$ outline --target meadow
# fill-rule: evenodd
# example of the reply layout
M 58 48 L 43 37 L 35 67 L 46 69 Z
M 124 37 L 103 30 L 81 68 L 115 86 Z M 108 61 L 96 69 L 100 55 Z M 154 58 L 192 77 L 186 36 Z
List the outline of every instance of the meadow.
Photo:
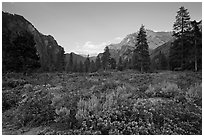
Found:
M 202 72 L 183 72 L 163 71 L 155 73 L 142 73 L 131 70 L 125 71 L 104 71 L 92 73 L 34 73 L 27 75 L 20 73 L 8 73 L 2 75 L 2 134 L 21 134 L 44 135 L 101 135 L 165 135 L 202 135 Z

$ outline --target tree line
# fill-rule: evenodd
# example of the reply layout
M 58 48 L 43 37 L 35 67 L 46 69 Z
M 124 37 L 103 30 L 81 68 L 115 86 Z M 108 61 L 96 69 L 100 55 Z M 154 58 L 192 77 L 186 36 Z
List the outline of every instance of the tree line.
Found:
M 143 72 L 149 71 L 150 67 L 150 59 L 148 46 L 146 36 L 146 32 L 144 26 L 145 25 L 142 25 L 139 31 L 139 33 L 137 39 L 137 44 L 135 45 L 135 49 L 133 54 L 132 59 L 129 59 L 123 60 L 121 56 L 117 64 L 115 59 L 111 57 L 108 46 L 106 46 L 102 55 L 99 54 L 96 59 L 95 61 L 90 61 L 90 59 L 88 55 L 86 59 L 84 62 L 84 63 L 80 61 L 79 65 L 75 59 L 75 64 L 73 61 L 73 55 L 71 52 L 70 55 L 69 62 L 66 67 L 65 66 L 67 72 L 95 72 L 99 70 L 105 70 L 116 69 L 120 71 L 124 70 L 125 69 L 137 69 Z
M 144 25 L 141 26 L 137 37 L 137 41 L 131 58 L 126 59 L 120 56 L 117 64 L 115 59 L 111 57 L 108 46 L 107 48 L 106 46 L 102 55 L 98 55 L 95 61 L 90 61 L 89 55 L 86 59 L 84 63 L 80 62 L 79 64 L 73 62 L 73 58 L 71 54 L 69 62 L 68 67 L 66 67 L 66 71 L 70 71 L 70 67 L 73 68 L 72 71 L 79 72 L 94 72 L 100 70 L 116 69 L 120 71 L 127 69 L 133 69 L 137 70 L 141 72 L 146 72 L 154 70 L 193 70 L 197 71 L 202 69 L 202 29 L 199 28 L 199 24 L 202 22 L 192 21 L 190 20 L 190 16 L 188 10 L 183 7 L 181 7 L 178 11 L 176 16 L 176 20 L 173 25 L 173 36 L 175 40 L 171 44 L 169 53 L 169 57 L 160 51 L 158 55 L 156 55 L 151 61 L 149 53 L 149 47 L 147 41 L 147 37 Z
M 202 30 L 203 29 L 199 28 L 199 24 L 201 24 L 201 22 L 193 21 L 190 20 L 190 16 L 188 10 L 183 7 L 181 7 L 177 13 L 176 18 L 176 20 L 173 26 L 173 35 L 176 39 L 172 44 L 171 49 L 170 47 L 169 64 L 170 68 L 169 69 L 173 70 L 177 69 L 182 70 L 192 70 L 197 71 L 202 69 Z
M 175 40 L 171 44 L 170 50 L 168 56 L 161 52 L 152 59 L 150 59 L 149 51 L 149 47 L 147 41 L 147 37 L 144 25 L 140 27 L 133 53 L 130 58 L 125 58 L 121 55 L 117 61 L 111 57 L 108 47 L 105 47 L 104 52 L 98 55 L 95 61 L 92 60 L 91 61 L 89 55 L 84 62 L 80 61 L 79 64 L 76 59 L 74 62 L 72 52 L 70 55 L 69 61 L 65 67 L 65 71 L 70 72 L 94 72 L 100 70 L 116 69 L 120 71 L 127 69 L 134 69 L 143 72 L 147 72 L 153 69 L 162 70 L 193 70 L 195 71 L 202 70 L 202 29 L 200 25 L 201 21 L 199 22 L 190 20 L 190 15 L 187 9 L 181 7 L 177 12 L 176 19 L 173 25 L 173 36 Z M 33 37 L 30 33 L 26 32 L 22 33 L 12 41 L 9 41 L 10 33 L 3 31 L 2 36 L 2 55 L 3 59 L 2 64 L 2 71 L 27 71 L 28 69 L 35 70 L 40 68 L 39 56 L 35 47 L 35 42 Z M 4 21 L 3 24 L 7 24 Z

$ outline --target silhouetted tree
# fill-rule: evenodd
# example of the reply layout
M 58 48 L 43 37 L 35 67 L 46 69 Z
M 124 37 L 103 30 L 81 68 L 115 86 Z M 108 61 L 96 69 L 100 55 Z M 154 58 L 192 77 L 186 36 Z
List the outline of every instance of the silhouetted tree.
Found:
M 88 55 L 84 63 L 85 68 L 85 72 L 89 72 L 90 66 L 90 62 L 89 55 Z
M 73 70 L 71 71 L 75 72 L 78 72 L 77 68 L 78 64 L 77 63 L 77 58 L 74 62 L 73 66 Z
M 152 64 L 154 68 L 154 69 L 161 70 L 166 70 L 168 68 L 168 64 L 166 56 L 160 51 L 161 52 L 152 59 Z
M 80 61 L 79 66 L 79 72 L 83 72 L 83 70 L 84 70 L 82 61 Z
M 106 46 L 104 50 L 104 52 L 102 58 L 102 65 L 103 69 L 107 69 L 109 67 L 110 59 L 110 55 L 108 46 Z
M 181 59 L 182 61 L 181 56 L 181 52 L 182 48 L 180 47 L 182 47 L 180 41 L 180 39 L 176 39 L 176 41 L 175 39 L 173 43 L 172 41 L 172 44 L 170 48 L 169 55 L 169 60 L 170 70 L 175 70 L 173 69 L 177 68 L 181 67 Z
M 96 68 L 98 71 L 101 67 L 101 60 L 99 56 L 100 55 L 98 55 L 95 62 Z
M 117 70 L 122 71 L 123 69 L 123 64 L 121 56 L 120 55 L 119 60 L 117 66 Z
M 135 69 L 140 70 L 140 66 L 139 62 L 140 64 L 139 59 L 139 55 L 136 49 L 135 49 L 133 53 L 132 60 L 131 59 L 132 63 L 131 61 L 132 69 Z
M 112 59 L 111 57 L 110 62 L 111 69 L 115 69 L 116 67 L 116 61 L 113 57 Z
M 174 23 L 173 28 L 173 36 L 175 36 L 178 40 L 179 38 L 179 44 L 176 44 L 180 46 L 181 46 L 180 53 L 180 67 L 183 68 L 184 62 L 184 38 L 186 34 L 186 32 L 188 32 L 190 28 L 190 16 L 188 11 L 183 7 L 184 6 L 180 7 L 179 11 L 177 11 L 176 20 Z
M 66 65 L 66 71 L 68 72 L 72 72 L 73 70 L 73 64 L 74 66 L 73 61 L 73 53 L 70 53 L 69 57 L 69 61 Z
M 132 59 L 129 59 L 128 62 L 127 68 L 130 69 L 132 69 Z
M 202 22 L 190 21 L 190 16 L 188 10 L 183 7 L 181 7 L 177 13 L 176 20 L 173 27 L 173 37 L 174 35 L 176 39 L 172 44 L 172 45 L 170 49 L 169 60 L 170 69 L 174 70 L 179 68 L 181 70 L 187 69 L 190 70 L 194 70 L 196 71 L 201 68 L 202 60 L 201 58 L 202 54 L 202 34 L 201 30 L 198 25 Z
M 8 35 L 8 39 L 5 34 L 2 35 L 2 52 L 3 50 L 2 54 L 3 60 L 2 65 L 3 71 L 11 71 L 24 72 L 30 70 L 38 69 L 40 67 L 39 56 L 37 52 L 37 50 L 35 46 L 34 38 L 32 34 L 26 31 L 24 32 L 20 32 L 18 36 L 11 42 L 7 41 L 8 40 L 9 40 L 9 36 Z
M 126 69 L 127 69 L 128 63 L 128 59 L 125 59 L 123 62 L 123 68 Z
M 96 66 L 93 60 L 92 60 L 90 64 L 90 72 L 95 72 L 96 70 Z
M 146 33 L 144 26 L 145 25 L 142 25 L 139 31 L 137 38 L 136 50 L 139 56 L 138 60 L 139 59 L 140 72 L 141 70 L 141 72 L 146 71 L 148 71 L 150 68 L 150 62 L 149 49 L 149 45 L 148 47 L 146 36 L 147 36 Z
M 198 67 L 199 69 L 202 65 L 202 34 L 201 30 L 200 30 L 198 25 L 201 24 L 201 20 L 200 22 L 196 22 L 195 20 L 191 22 L 192 27 L 191 32 L 192 36 L 194 40 L 193 42 L 194 44 L 194 49 L 193 47 L 194 55 L 193 53 L 194 58 L 193 56 L 194 62 L 194 70 L 197 71 L 198 71 Z

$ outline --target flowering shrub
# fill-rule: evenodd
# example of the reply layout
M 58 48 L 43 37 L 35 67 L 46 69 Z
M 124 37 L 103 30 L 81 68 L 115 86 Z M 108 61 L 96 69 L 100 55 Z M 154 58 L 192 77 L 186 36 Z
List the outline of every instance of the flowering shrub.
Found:
M 14 117 L 15 124 L 21 127 L 24 126 L 25 126 L 28 124 L 31 126 L 38 125 L 42 123 L 43 122 L 47 122 L 51 120 L 54 120 L 55 116 L 55 114 L 54 107 L 52 107 L 51 103 L 51 96 L 46 90 L 42 88 L 41 90 L 33 91 L 35 90 L 29 91 L 25 91 L 25 92 L 22 96 L 23 99 L 19 102 L 19 105 L 16 110 L 16 114 Z
M 169 98 L 173 98 L 181 92 L 181 89 L 179 88 L 178 87 L 175 83 L 172 83 L 164 81 L 163 82 L 158 84 L 152 85 L 150 84 L 148 89 L 144 92 L 150 97 L 160 97 Z
M 178 84 L 180 81 L 179 77 L 181 73 L 171 75 L 173 72 L 153 74 L 143 74 L 128 72 L 113 72 L 115 73 L 108 72 L 108 74 L 100 74 L 100 73 L 87 75 L 85 74 L 59 74 L 41 75 L 47 79 L 43 84 L 27 84 L 23 87 L 15 88 L 11 90 L 3 90 L 2 94 L 3 96 L 3 109 L 7 104 L 11 104 L 3 114 L 3 123 L 6 125 L 5 119 L 12 121 L 17 127 L 30 126 L 37 126 L 46 124 L 42 131 L 39 131 L 38 134 L 61 135 L 130 135 L 184 135 L 202 134 L 202 96 L 202 84 L 186 85 L 186 81 L 182 83 L 182 87 Z M 182 75 L 184 80 L 188 80 L 194 78 L 194 81 L 199 81 L 192 76 L 185 77 L 187 76 Z M 131 81 L 129 79 L 131 75 Z
M 87 118 L 90 112 L 91 113 L 95 113 L 93 112 L 97 111 L 97 106 L 98 108 L 99 101 L 96 96 L 92 95 L 91 99 L 87 101 L 80 99 L 77 105 L 78 106 L 78 110 L 76 114 L 76 118 L 79 120 L 82 120 Z
M 202 84 L 195 84 L 195 86 L 191 86 L 188 90 L 186 94 L 186 99 L 187 97 L 188 101 L 193 102 L 198 105 L 201 106 L 202 104 Z
M 16 90 L 13 90 L 13 89 L 11 90 L 3 90 L 2 93 L 2 109 L 3 113 L 4 111 L 9 109 L 17 105 L 18 102 L 20 98 L 20 96 L 18 92 L 20 91 Z

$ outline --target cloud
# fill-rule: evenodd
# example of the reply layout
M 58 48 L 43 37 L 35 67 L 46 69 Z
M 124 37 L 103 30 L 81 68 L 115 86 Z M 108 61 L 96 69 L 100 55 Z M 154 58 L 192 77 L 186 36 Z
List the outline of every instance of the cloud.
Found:
M 94 55 L 98 55 L 96 54 L 103 52 L 104 48 L 110 43 L 105 42 L 99 43 L 95 43 L 91 41 L 88 41 L 83 44 L 75 43 L 76 45 L 76 49 L 75 47 L 74 52 L 75 52 L 79 54 L 83 54 L 87 55 L 89 54 L 90 56 Z
M 122 40 L 124 38 L 118 37 L 116 37 L 115 40 Z
M 71 50 L 74 52 L 78 54 L 88 55 L 93 56 L 97 55 L 98 53 L 102 53 L 104 50 L 105 46 L 110 45 L 112 43 L 117 43 L 122 42 L 120 41 L 124 38 L 120 37 L 117 37 L 113 39 L 113 40 L 105 42 L 97 43 L 96 43 L 92 41 L 88 41 L 83 44 L 82 44 L 78 42 L 75 43 L 75 48 Z
M 121 42 L 123 38 L 121 37 L 115 37 L 112 42 L 113 43 L 117 43 Z

